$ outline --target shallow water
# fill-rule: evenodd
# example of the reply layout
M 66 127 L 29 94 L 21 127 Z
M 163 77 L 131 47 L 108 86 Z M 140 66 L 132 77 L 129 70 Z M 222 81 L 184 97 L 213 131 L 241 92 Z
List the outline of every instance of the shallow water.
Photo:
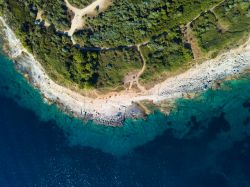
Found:
M 200 96 L 191 100 L 179 99 L 176 104 L 177 108 L 167 117 L 157 112 L 145 120 L 134 121 L 127 120 L 125 126 L 121 128 L 104 127 L 90 122 L 86 124 L 64 114 L 55 106 L 50 106 L 44 103 L 37 90 L 33 89 L 21 75 L 15 71 L 13 63 L 2 55 L 0 59 L 0 159 L 0 186 L 7 186 L 174 186 L 178 187 L 215 186 L 250 187 L 250 76 L 245 76 L 233 81 L 224 82 L 221 90 L 208 90 Z

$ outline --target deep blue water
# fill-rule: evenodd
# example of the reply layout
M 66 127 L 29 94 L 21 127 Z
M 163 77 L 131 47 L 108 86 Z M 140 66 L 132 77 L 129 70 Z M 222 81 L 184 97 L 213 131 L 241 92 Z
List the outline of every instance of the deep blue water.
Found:
M 43 102 L 37 90 L 33 89 L 15 70 L 12 62 L 2 55 L 0 61 L 0 172 L 0 187 L 31 186 L 155 186 L 180 187 L 250 187 L 250 76 L 241 77 L 237 80 L 225 82 L 220 90 L 209 90 L 193 100 L 177 100 L 177 108 L 167 117 L 157 112 L 146 120 L 134 121 L 128 120 L 123 128 L 105 127 L 91 123 L 85 124 L 64 114 L 55 106 L 49 106 Z

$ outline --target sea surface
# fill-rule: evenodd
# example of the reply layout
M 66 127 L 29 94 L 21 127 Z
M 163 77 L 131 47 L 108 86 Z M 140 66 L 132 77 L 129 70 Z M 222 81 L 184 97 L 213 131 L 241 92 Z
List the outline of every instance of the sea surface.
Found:
M 12 61 L 1 53 L 0 60 L 0 187 L 31 187 L 35 186 L 72 187 L 79 186 L 83 187 L 94 186 L 149 186 L 156 187 L 160 186 L 173 187 L 250 187 L 250 76 L 246 75 L 230 81 L 225 81 L 219 90 L 209 89 L 192 100 L 182 99 L 176 101 L 176 108 L 167 116 L 157 112 L 149 116 L 147 120 L 127 120 L 123 128 L 107 127 L 95 124 L 92 122 L 84 123 L 65 114 L 54 105 L 50 106 L 44 102 L 38 91 L 30 86 L 24 78 L 15 69 Z

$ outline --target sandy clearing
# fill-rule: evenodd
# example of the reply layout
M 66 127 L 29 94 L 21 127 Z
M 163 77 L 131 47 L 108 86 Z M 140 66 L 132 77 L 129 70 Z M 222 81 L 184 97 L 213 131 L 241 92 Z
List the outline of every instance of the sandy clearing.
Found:
M 82 9 L 79 9 L 71 5 L 68 1 L 69 0 L 64 0 L 68 9 L 74 13 L 74 17 L 71 22 L 71 26 L 70 30 L 66 31 L 70 37 L 71 36 L 75 33 L 75 31 L 84 27 L 86 16 L 89 16 L 93 17 L 98 15 L 99 13 L 104 11 L 111 5 L 112 1 L 113 0 L 97 0 L 92 3 L 88 6 Z M 98 10 L 97 12 L 97 8 L 98 6 Z
M 40 63 L 36 61 L 32 55 L 23 47 L 12 31 L 4 21 L 3 18 L 0 18 L 4 26 L 3 30 L 9 45 L 11 57 L 17 61 L 19 66 L 30 71 L 29 75 L 32 80 L 32 84 L 37 87 L 38 87 L 43 96 L 50 101 L 60 103 L 65 108 L 76 116 L 80 117 L 84 117 L 85 113 L 91 114 L 92 118 L 99 119 L 113 120 L 117 118 L 117 114 L 125 115 L 126 111 L 133 103 L 145 100 L 149 100 L 155 103 L 158 103 L 165 100 L 171 100 L 183 97 L 184 94 L 202 92 L 213 84 L 217 80 L 222 80 L 230 76 L 237 75 L 250 68 L 250 39 L 243 45 L 236 49 L 228 51 L 228 52 L 221 55 L 214 59 L 206 61 L 199 65 L 177 76 L 169 78 L 163 82 L 154 86 L 145 93 L 137 93 L 131 90 L 131 91 L 126 90 L 118 93 L 114 93 L 107 98 L 101 97 L 96 99 L 83 96 L 78 93 L 59 85 L 50 79 L 43 68 Z

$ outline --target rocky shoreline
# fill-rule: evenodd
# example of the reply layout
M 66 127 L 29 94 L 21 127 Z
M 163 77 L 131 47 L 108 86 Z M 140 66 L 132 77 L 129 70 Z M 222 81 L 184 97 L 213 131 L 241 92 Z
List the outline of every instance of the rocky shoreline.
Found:
M 83 121 L 94 120 L 96 123 L 111 126 L 122 126 L 125 119 L 128 118 L 140 118 L 145 116 L 145 113 L 142 108 L 135 104 L 136 103 L 144 101 L 150 101 L 155 104 L 168 100 L 171 101 L 175 99 L 180 98 L 187 94 L 198 93 L 202 92 L 212 86 L 216 81 L 224 79 L 228 77 L 238 75 L 250 68 L 250 44 L 249 40 L 243 45 L 238 48 L 221 55 L 214 59 L 205 62 L 177 76 L 169 78 L 163 82 L 156 85 L 145 93 L 137 93 L 133 91 L 123 91 L 112 95 L 108 97 L 96 98 L 92 98 L 84 96 L 65 87 L 59 85 L 49 78 L 41 64 L 25 49 L 17 38 L 14 33 L 6 23 L 2 17 L 0 17 L 0 30 L 7 45 L 6 49 L 8 54 L 15 62 L 17 68 L 29 81 L 34 87 L 38 88 L 46 101 L 50 103 L 55 103 L 63 110 L 69 114 L 83 120 Z

